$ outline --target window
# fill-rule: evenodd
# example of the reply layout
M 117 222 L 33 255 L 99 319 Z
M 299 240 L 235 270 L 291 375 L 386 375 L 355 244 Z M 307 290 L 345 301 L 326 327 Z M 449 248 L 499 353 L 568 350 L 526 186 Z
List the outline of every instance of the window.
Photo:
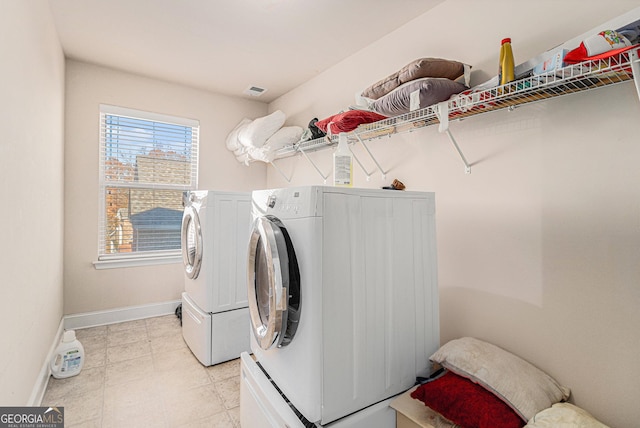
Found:
M 180 231 L 182 216 L 184 191 L 197 189 L 198 143 L 199 125 L 197 121 L 111 106 L 100 105 L 100 192 L 99 261 L 151 259 L 159 260 L 178 256 L 180 251 Z

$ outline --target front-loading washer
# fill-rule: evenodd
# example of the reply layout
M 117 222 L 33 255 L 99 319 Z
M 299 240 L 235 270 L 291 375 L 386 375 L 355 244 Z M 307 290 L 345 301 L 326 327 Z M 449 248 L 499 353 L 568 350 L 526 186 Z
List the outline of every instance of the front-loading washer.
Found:
M 247 246 L 251 224 L 250 215 L 251 198 L 249 192 L 210 191 L 189 191 L 186 196 L 181 232 L 181 242 L 184 270 L 185 291 L 182 295 L 182 332 L 185 341 L 193 353 L 203 365 L 208 366 L 239 357 L 240 353 L 249 350 L 249 322 L 246 277 Z
M 252 331 L 251 346 L 256 362 L 245 357 L 243 373 L 258 373 L 253 365 L 258 367 L 283 396 L 278 398 L 264 390 L 249 396 L 245 391 L 256 391 L 260 382 L 251 382 L 252 374 L 241 378 L 241 402 L 253 402 L 252 395 L 274 402 L 272 406 L 247 404 L 241 411 L 241 421 L 271 417 L 246 414 L 250 408 L 293 408 L 304 423 L 326 425 L 359 412 L 408 389 L 414 384 L 416 376 L 427 373 L 430 367 L 428 357 L 439 347 L 439 320 L 436 263 L 434 194 L 430 193 L 312 186 L 258 191 L 252 193 L 253 229 L 250 236 L 247 270 L 248 297 Z

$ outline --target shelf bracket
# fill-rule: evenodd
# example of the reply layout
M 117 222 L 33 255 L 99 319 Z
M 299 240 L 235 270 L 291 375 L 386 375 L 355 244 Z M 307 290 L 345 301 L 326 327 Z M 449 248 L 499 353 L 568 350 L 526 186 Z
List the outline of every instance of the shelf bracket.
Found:
M 366 181 L 370 181 L 370 180 L 372 173 L 370 173 L 366 170 L 364 166 L 352 150 L 351 152 L 353 157 L 359 166 L 366 176 Z
M 464 165 L 465 169 L 465 174 L 471 174 L 471 168 L 469 164 L 457 143 L 451 132 L 449 128 L 449 116 L 448 114 L 449 110 L 447 101 L 443 101 L 436 105 L 434 111 L 439 121 L 439 127 L 438 129 L 440 133 L 446 133 L 449 139 Z
M 640 58 L 638 54 L 638 49 L 632 49 L 629 54 L 629 57 L 631 65 L 633 77 L 634 82 L 639 99 L 640 97 Z
M 269 162 L 273 167 L 286 181 L 290 183 L 292 177 L 287 177 L 284 173 L 275 163 L 275 161 L 270 161 L 272 162 Z
M 380 172 L 383 180 L 386 179 L 386 173 L 389 171 L 384 171 L 380 165 L 367 146 L 358 134 L 355 134 L 356 137 L 365 149 L 369 156 L 373 161 Z M 362 165 L 359 160 L 358 163 L 364 169 Z M 367 175 L 370 176 L 369 172 Z
M 470 174 L 471 172 L 471 168 L 464 155 L 458 145 L 455 139 L 451 133 L 448 129 L 445 131 L 451 142 L 454 148 L 457 152 L 463 163 L 465 168 L 465 174 Z
M 305 153 L 305 151 L 300 148 L 298 148 L 298 150 L 305 158 L 315 169 L 318 173 L 323 179 L 323 183 L 326 184 L 327 180 L 330 175 L 330 173 L 325 176 L 322 172 L 309 156 Z

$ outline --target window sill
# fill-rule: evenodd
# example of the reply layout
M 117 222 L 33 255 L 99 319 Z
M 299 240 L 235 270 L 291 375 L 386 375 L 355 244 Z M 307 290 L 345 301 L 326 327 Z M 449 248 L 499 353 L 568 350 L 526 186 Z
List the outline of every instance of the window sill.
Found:
M 159 265 L 181 263 L 182 259 L 181 255 L 171 255 L 147 257 L 127 258 L 94 261 L 93 263 L 95 270 L 134 267 L 153 265 Z

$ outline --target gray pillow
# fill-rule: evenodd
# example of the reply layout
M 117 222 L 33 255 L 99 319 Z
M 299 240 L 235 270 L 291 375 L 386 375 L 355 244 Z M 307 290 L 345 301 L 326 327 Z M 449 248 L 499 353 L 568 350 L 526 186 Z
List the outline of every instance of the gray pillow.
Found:
M 456 61 L 439 58 L 421 58 L 413 61 L 396 72 L 373 84 L 362 92 L 362 96 L 371 99 L 377 99 L 387 94 L 399 86 L 410 81 L 426 77 L 456 79 L 464 74 L 464 64 L 460 62 Z
M 406 83 L 400 86 L 389 93 L 374 101 L 370 101 L 369 108 L 378 113 L 387 116 L 395 116 L 406 113 L 413 110 L 419 109 L 447 100 L 453 95 L 468 89 L 464 84 L 445 78 L 423 78 Z M 413 95 L 414 99 L 415 108 L 412 109 L 411 97 L 413 92 L 418 92 Z

